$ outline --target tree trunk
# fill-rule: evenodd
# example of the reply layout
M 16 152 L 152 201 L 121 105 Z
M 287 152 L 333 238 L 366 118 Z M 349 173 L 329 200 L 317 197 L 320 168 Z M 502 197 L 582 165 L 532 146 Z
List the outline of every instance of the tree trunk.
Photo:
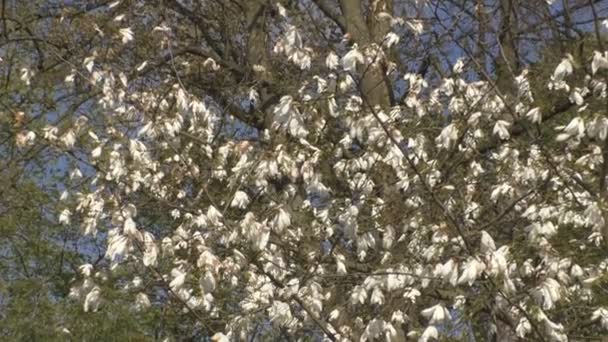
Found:
M 361 0 L 341 0 L 340 2 L 347 30 L 353 41 L 357 43 L 362 50 L 369 46 L 370 42 L 381 42 L 383 37 L 389 32 L 390 27 L 390 23 L 383 22 L 378 20 L 376 14 L 383 11 L 392 12 L 392 2 L 389 0 L 384 0 L 374 1 L 372 6 L 369 10 L 367 24 L 361 6 Z M 384 69 L 381 63 L 374 63 L 373 65 L 362 68 L 361 73 L 361 88 L 366 100 L 373 106 L 379 106 L 385 109 L 391 105 L 391 94 L 387 85 L 388 80 L 385 76 Z

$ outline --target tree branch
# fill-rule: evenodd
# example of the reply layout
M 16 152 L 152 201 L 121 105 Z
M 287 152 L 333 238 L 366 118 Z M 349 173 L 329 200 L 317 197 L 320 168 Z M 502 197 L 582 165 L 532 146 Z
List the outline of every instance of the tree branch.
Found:
M 312 0 L 318 8 L 330 19 L 340 28 L 343 33 L 347 33 L 346 23 L 341 13 L 336 13 L 325 0 Z

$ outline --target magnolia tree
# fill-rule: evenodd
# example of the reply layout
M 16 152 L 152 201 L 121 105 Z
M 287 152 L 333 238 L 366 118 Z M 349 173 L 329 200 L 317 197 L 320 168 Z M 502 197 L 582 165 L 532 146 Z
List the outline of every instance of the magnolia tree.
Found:
M 46 116 L 38 106 L 5 108 L 15 126 L 13 142 L 24 155 L 40 147 L 70 173 L 55 208 L 59 223 L 80 230 L 82 243 L 100 247 L 82 251 L 89 261 L 79 266 L 67 297 L 79 305 L 83 315 L 95 315 L 119 301 L 138 314 L 153 312 L 160 326 L 168 316 L 177 322 L 173 330 L 157 332 L 156 338 L 212 337 L 214 341 L 281 339 L 352 341 L 516 340 L 565 341 L 601 336 L 608 328 L 607 277 L 608 127 L 606 85 L 608 54 L 603 48 L 603 24 L 593 1 L 588 5 L 594 26 L 580 50 L 541 56 L 527 67 L 511 59 L 517 49 L 502 43 L 504 36 L 488 34 L 505 57 L 501 74 L 487 71 L 490 42 L 480 41 L 481 50 L 472 51 L 457 37 L 448 41 L 459 46 L 459 56 L 442 54 L 442 32 L 449 32 L 440 6 L 431 0 L 398 5 L 388 1 L 349 1 L 331 2 L 123 1 L 79 7 L 49 5 L 49 25 L 25 35 L 28 58 L 13 62 L 20 78 L 12 90 L 18 99 L 28 94 L 41 105 L 44 93 L 65 106 Z M 486 30 L 496 26 L 486 17 Z

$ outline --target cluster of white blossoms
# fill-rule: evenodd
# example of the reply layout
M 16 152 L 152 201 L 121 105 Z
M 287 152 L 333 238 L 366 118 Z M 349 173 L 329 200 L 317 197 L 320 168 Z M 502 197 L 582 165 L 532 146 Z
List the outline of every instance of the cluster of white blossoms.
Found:
M 74 118 L 72 126 L 50 126 L 18 136 L 20 147 L 42 140 L 76 160 L 72 183 L 59 201 L 58 220 L 63 225 L 79 225 L 86 237 L 104 241 L 104 260 L 81 266 L 69 297 L 81 301 L 85 312 L 97 311 L 104 304 L 104 288 L 120 289 L 132 295 L 134 310 L 145 311 L 160 305 L 175 305 L 183 315 L 226 323 L 208 334 L 218 341 L 243 340 L 275 330 L 298 336 L 308 335 L 334 341 L 429 341 L 472 332 L 474 325 L 483 325 L 485 331 L 508 330 L 513 338 L 563 342 L 584 321 L 600 330 L 608 329 L 608 309 L 602 299 L 608 260 L 605 256 L 608 192 L 606 188 L 608 120 L 605 116 L 607 52 L 593 53 L 589 76 L 566 55 L 546 81 L 542 89 L 568 102 L 562 107 L 537 104 L 526 70 L 514 79 L 515 94 L 502 93 L 492 80 L 471 80 L 464 77 L 470 65 L 461 60 L 441 78 L 426 80 L 424 75 L 386 70 L 386 78 L 396 78 L 410 86 L 401 103 L 387 108 L 375 105 L 360 85 L 368 66 L 390 65 L 391 51 L 400 42 L 397 30 L 369 46 L 337 44 L 332 51 L 315 51 L 306 45 L 306 33 L 291 23 L 287 11 L 279 5 L 281 20 L 272 54 L 297 66 L 302 73 L 301 83 L 286 89 L 266 111 L 262 127 L 251 127 L 255 137 L 225 133 L 229 126 L 249 125 L 230 116 L 228 105 L 215 103 L 214 94 L 201 94 L 189 89 L 179 77 L 141 81 L 154 61 L 138 61 L 128 74 L 91 55 L 65 81 L 71 83 L 76 75 L 93 88 L 99 119 Z M 122 46 L 138 41 L 137 32 L 125 26 L 114 39 Z M 228 68 L 208 57 L 206 73 L 221 73 Z M 259 101 L 258 88 L 248 89 L 250 99 Z M 26 84 L 34 77 L 27 70 L 20 76 Z M 154 32 L 170 32 L 165 26 Z

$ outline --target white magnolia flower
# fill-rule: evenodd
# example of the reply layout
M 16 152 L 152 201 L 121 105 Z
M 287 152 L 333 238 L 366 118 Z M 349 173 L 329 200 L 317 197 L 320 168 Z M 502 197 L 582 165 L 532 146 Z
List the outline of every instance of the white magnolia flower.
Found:
M 83 60 L 83 65 L 88 72 L 90 73 L 93 71 L 95 55 L 87 57 Z
M 439 148 L 450 149 L 458 138 L 458 130 L 455 124 L 453 123 L 444 128 L 439 136 L 434 140 Z
M 489 274 L 494 276 L 502 274 L 508 277 L 507 270 L 508 266 L 509 254 L 509 246 L 502 246 L 497 250 L 493 251 L 488 257 L 489 261 L 487 266 Z
M 69 209 L 65 209 L 60 213 L 59 218 L 59 223 L 63 224 L 64 225 L 69 225 L 70 223 L 70 221 L 71 213 Z
M 76 141 L 76 136 L 73 130 L 68 130 L 60 139 L 64 146 L 65 147 L 68 149 L 69 149 L 73 148 Z
M 375 318 L 375 319 L 370 320 L 368 324 L 365 329 L 364 333 L 362 334 L 361 339 L 363 341 L 373 340 L 375 339 L 382 334 L 383 331 L 385 326 L 385 322 L 383 320 Z
M 424 23 L 422 20 L 410 19 L 406 22 L 406 24 L 409 29 L 413 31 L 415 35 L 419 36 L 421 34 L 424 32 Z
M 556 141 L 560 142 L 565 141 L 573 137 L 580 138 L 584 136 L 585 132 L 585 125 L 584 120 L 580 117 L 576 117 L 571 120 L 569 124 L 565 127 L 561 126 L 556 129 L 562 128 L 562 132 L 556 137 Z
M 34 74 L 33 71 L 28 68 L 22 68 L 21 70 L 21 74 L 20 78 L 28 87 Z
M 535 107 L 535 108 L 529 110 L 526 114 L 526 118 L 527 118 L 533 123 L 541 123 L 542 118 L 542 114 L 539 107 Z
M 171 32 L 171 28 L 166 25 L 166 23 L 162 23 L 162 24 L 153 28 L 153 32 L 158 32 L 169 33 Z
M 341 254 L 337 253 L 335 254 L 336 266 L 336 273 L 339 275 L 343 275 L 347 274 L 347 271 L 345 261 L 345 256 Z
M 515 83 L 517 87 L 518 95 L 519 98 L 526 99 L 530 102 L 534 102 L 534 99 L 532 94 L 530 85 L 529 81 L 527 77 L 529 72 L 528 69 L 524 69 L 520 75 L 515 78 Z
M 214 342 L 230 342 L 230 340 L 227 336 L 222 333 L 216 333 L 211 337 L 211 341 Z
M 351 294 L 351 301 L 353 305 L 361 304 L 365 304 L 365 303 L 367 299 L 367 292 L 365 288 L 361 286 L 357 285 L 353 290 Z
M 294 320 L 292 316 L 290 307 L 287 303 L 279 301 L 274 301 L 268 312 L 271 321 L 275 324 L 281 326 L 288 327 L 293 324 Z
M 89 264 L 84 264 L 78 267 L 82 275 L 86 277 L 90 277 L 92 273 L 93 267 L 93 265 Z
M 237 208 L 244 209 L 250 202 L 248 195 L 243 191 L 238 190 L 235 194 L 232 201 L 230 206 L 234 208 Z
M 214 226 L 218 226 L 221 225 L 221 220 L 222 222 L 223 217 L 222 213 L 216 208 L 212 205 L 210 207 L 209 205 L 207 212 L 206 217 L 209 223 Z
M 427 342 L 431 341 L 436 340 L 438 339 L 439 335 L 438 329 L 433 325 L 429 325 L 424 331 L 418 340 L 418 342 Z
M 133 40 L 133 33 L 131 29 L 132 28 L 123 28 L 119 30 L 119 35 L 120 33 L 122 43 L 125 44 Z
M 576 265 L 573 265 L 571 269 L 570 274 L 573 278 L 580 279 L 582 279 L 585 273 L 584 271 L 579 265 L 575 264 Z
M 421 311 L 422 315 L 429 320 L 429 324 L 441 323 L 446 320 L 450 320 L 451 318 L 448 310 L 442 304 L 438 304 Z
M 123 227 L 123 234 L 132 238 L 141 239 L 140 233 L 138 229 L 136 228 L 136 224 L 134 220 L 130 217 L 127 217 L 124 222 Z
M 561 299 L 562 295 L 562 291 L 561 286 L 559 282 L 552 278 L 547 278 L 541 285 L 535 289 L 534 294 L 539 304 L 542 304 L 543 309 L 548 310 L 552 309 L 555 305 L 555 303 Z
M 280 233 L 284 231 L 283 230 L 291 225 L 291 219 L 289 213 L 282 208 L 280 208 L 274 218 L 272 222 L 272 226 L 276 232 Z
M 522 339 L 526 337 L 528 333 L 532 332 L 532 327 L 529 321 L 524 317 L 522 317 L 516 327 L 516 333 L 517 337 L 522 338 Z
M 558 324 L 550 320 L 543 311 L 539 309 L 536 312 L 536 319 L 544 324 L 545 329 L 550 336 L 552 341 L 561 342 L 567 342 L 568 340 L 567 336 L 562 332 L 564 332 L 564 328 L 562 324 Z
M 384 296 L 381 289 L 378 287 L 377 287 L 373 289 L 370 299 L 370 303 L 376 305 L 383 305 L 385 300 Z
M 220 69 L 220 67 L 213 58 L 209 57 L 203 63 L 203 67 L 205 67 L 207 69 L 214 71 L 216 71 Z
M 564 133 L 569 135 L 572 136 L 580 136 L 584 135 L 585 130 L 585 126 L 584 121 L 582 118 L 577 116 L 573 119 L 570 122 L 564 129 Z
M 608 67 L 608 54 L 607 52 L 601 53 L 597 51 L 594 51 L 594 53 L 591 65 L 592 74 L 595 74 L 598 70 L 603 69 L 607 69 Z
M 464 60 L 462 59 L 458 59 L 456 63 L 454 65 L 452 70 L 454 74 L 459 74 L 463 72 L 464 66 Z
M 329 315 L 329 321 L 334 321 L 339 318 L 340 314 L 340 311 L 337 309 L 335 309 L 331 311 Z
M 587 133 L 590 138 L 597 138 L 601 140 L 606 140 L 608 133 L 608 119 L 603 117 L 597 117 L 587 125 Z
M 464 265 L 463 270 L 459 279 L 458 280 L 458 284 L 468 284 L 469 286 L 473 284 L 485 269 L 485 264 L 480 261 L 474 257 L 469 257 L 468 261 Z
M 187 273 L 184 272 L 176 268 L 174 268 L 171 272 L 172 277 L 173 275 L 173 279 L 168 286 L 172 289 L 171 290 L 175 292 L 179 292 L 183 287 L 186 279 Z
M 144 266 L 156 266 L 158 253 L 158 248 L 155 242 L 154 236 L 148 232 L 143 232 L 144 253 L 143 258 L 142 263 L 143 261 Z
M 565 58 L 563 58 L 559 65 L 556 68 L 553 74 L 553 80 L 557 82 L 561 81 L 566 77 L 573 73 L 573 59 L 572 55 L 568 54 L 567 54 Z
M 337 69 L 337 68 L 339 64 L 339 59 L 337 55 L 332 51 L 327 56 L 325 62 L 328 69 L 333 70 Z
M 400 39 L 398 35 L 397 34 L 393 32 L 389 32 L 385 37 L 383 43 L 383 45 L 389 48 L 398 43 Z
M 293 104 L 293 98 L 290 96 L 285 96 L 280 99 L 278 106 L 277 104 L 273 110 L 274 116 L 274 120 L 278 126 L 287 130 L 292 135 L 296 137 L 304 137 L 309 133 L 305 126 L 300 112 Z
M 32 146 L 34 143 L 36 138 L 36 134 L 34 132 L 30 131 L 23 131 L 25 132 L 20 132 L 16 134 L 15 141 L 17 146 L 21 148 L 28 147 Z
M 88 311 L 96 312 L 98 309 L 101 302 L 101 289 L 97 286 L 96 286 L 86 295 L 84 303 L 84 312 L 90 312 Z
M 364 56 L 359 52 L 357 44 L 355 43 L 347 54 L 343 56 L 342 61 L 342 65 L 344 70 L 348 72 L 355 72 L 357 64 L 363 64 L 365 61 Z
M 119 233 L 117 228 L 116 230 L 109 231 L 108 236 L 109 234 L 108 241 L 108 245 L 105 256 L 114 263 L 115 263 L 125 255 L 128 249 L 129 245 L 129 240 L 126 236 Z
M 605 308 L 599 308 L 592 313 L 591 321 L 599 321 L 601 325 L 604 330 L 608 330 L 608 310 Z
M 569 98 L 570 102 L 580 106 L 584 104 L 584 99 L 579 88 L 575 88 L 570 94 Z
M 435 276 L 439 277 L 448 282 L 453 286 L 457 286 L 458 276 L 458 265 L 452 257 L 444 264 L 438 264 L 435 272 Z
M 508 122 L 503 120 L 497 120 L 495 124 L 493 129 L 493 133 L 494 135 L 498 135 L 500 139 L 504 140 L 509 139 L 510 135 L 509 128 L 512 125 Z
M 145 293 L 141 292 L 136 295 L 135 302 L 135 310 L 140 311 L 144 310 L 150 307 L 151 303 L 148 297 Z
M 481 232 L 481 243 L 480 247 L 481 251 L 483 254 L 487 254 L 492 252 L 496 250 L 496 246 L 494 240 L 485 230 Z

